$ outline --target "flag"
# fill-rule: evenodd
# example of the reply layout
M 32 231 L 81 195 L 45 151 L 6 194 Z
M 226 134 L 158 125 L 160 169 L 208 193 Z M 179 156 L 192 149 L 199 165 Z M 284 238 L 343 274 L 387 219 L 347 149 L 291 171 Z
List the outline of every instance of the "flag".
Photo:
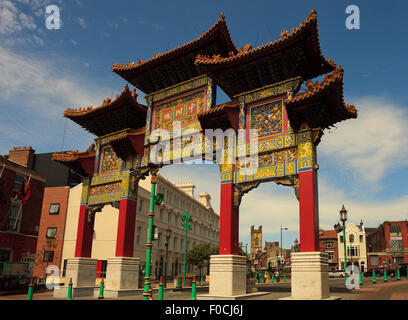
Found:
M 25 180 L 24 180 L 20 187 L 20 188 L 17 194 L 17 198 L 21 200 L 23 206 L 25 205 L 26 201 L 30 198 L 31 192 L 31 175 L 28 180 L 27 185 Z

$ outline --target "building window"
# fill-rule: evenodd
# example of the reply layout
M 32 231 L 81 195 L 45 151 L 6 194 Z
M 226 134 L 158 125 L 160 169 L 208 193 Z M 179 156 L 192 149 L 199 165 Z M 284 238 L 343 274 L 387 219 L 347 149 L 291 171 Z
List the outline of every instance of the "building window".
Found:
M 349 236 L 349 243 L 354 243 L 354 236 L 355 235 L 351 234 Z
M 359 255 L 359 247 L 357 246 L 351 246 L 347 247 L 347 256 L 352 257 L 358 257 Z
M 60 204 L 58 203 L 52 203 L 54 204 L 50 204 L 49 213 L 49 214 L 54 215 L 55 215 L 59 214 L 60 206 Z
M 137 211 L 141 212 L 143 208 L 143 200 L 139 200 L 139 210 Z
M 14 192 L 18 192 L 20 188 L 20 187 L 25 179 L 25 177 L 24 176 L 16 175 L 14 180 L 13 189 Z
M 16 223 L 20 209 L 20 205 L 16 205 L 12 204 L 10 208 L 8 217 L 7 230 L 16 231 L 18 231 L 19 225 L 19 224 L 17 221 Z
M 11 260 L 11 250 L 7 249 L 0 249 L 0 262 L 7 262 Z
M 161 246 L 161 240 L 162 234 L 160 231 L 158 234 L 157 245 L 157 247 L 160 248 Z
M 359 235 L 359 242 L 362 243 L 363 241 L 363 235 Z
M 334 252 L 332 251 L 327 251 L 328 256 L 328 260 L 331 261 L 335 260 L 334 259 Z
M 343 243 L 344 242 L 344 238 L 341 234 L 340 238 L 340 242 Z
M 370 264 L 373 266 L 378 266 L 378 256 L 376 255 L 370 255 Z
M 56 238 L 57 228 L 55 227 L 49 227 L 48 229 L 47 227 L 46 238 L 51 239 L 49 238 L 54 238 L 54 239 Z
M 44 257 L 43 262 L 52 262 L 54 257 L 54 251 L 45 251 L 44 253 Z
M 136 238 L 136 243 L 138 244 L 140 243 L 141 231 L 141 227 L 139 226 L 137 227 Z
M 178 216 L 175 216 L 175 225 L 178 226 Z
M 184 242 L 181 238 L 180 240 L 180 251 L 182 251 L 184 247 Z
M 333 248 L 334 247 L 334 243 L 332 242 L 325 242 L 324 245 L 325 248 Z
M 401 226 L 390 226 L 390 236 L 400 236 L 402 235 L 401 230 Z
M 177 250 L 177 240 L 176 236 L 173 240 L 173 249 L 174 251 Z
M 171 212 L 168 212 L 168 224 L 171 224 Z
M 159 209 L 159 219 L 162 220 L 163 218 L 163 209 Z
M 63 268 L 62 277 L 65 277 L 66 275 L 67 261 L 67 259 L 64 259 Z

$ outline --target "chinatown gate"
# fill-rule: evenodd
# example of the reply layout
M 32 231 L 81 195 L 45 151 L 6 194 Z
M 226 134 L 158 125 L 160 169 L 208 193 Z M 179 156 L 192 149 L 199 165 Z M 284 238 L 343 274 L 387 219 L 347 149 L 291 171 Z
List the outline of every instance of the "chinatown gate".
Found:
M 244 145 L 238 146 L 239 152 L 248 155 L 251 144 L 258 143 L 257 168 L 250 173 L 240 174 L 244 165 L 237 156 L 237 147 L 233 148 L 235 162 L 220 164 L 221 184 L 219 254 L 211 257 L 209 298 L 231 298 L 246 295 L 246 258 L 238 255 L 239 206 L 242 196 L 266 181 L 292 187 L 299 204 L 300 252 L 292 254 L 292 299 L 329 299 L 327 255 L 319 251 L 318 170 L 316 150 L 325 129 L 341 121 L 357 117 L 357 110 L 343 101 L 343 69 L 321 53 L 317 24 L 317 14 L 314 10 L 296 29 L 282 32 L 278 40 L 256 48 L 248 44 L 243 48 L 237 48 L 232 41 L 223 14 L 212 28 L 198 38 L 165 53 L 158 53 L 149 60 L 113 65 L 112 70 L 146 95 L 146 106 L 138 103 L 135 90 L 131 91 L 128 86 L 113 100 L 107 99 L 97 108 L 67 109 L 63 115 L 97 136 L 94 144 L 85 152 L 71 151 L 55 153 L 52 159 L 70 167 L 84 177 L 76 244 L 75 257 L 68 260 L 66 278 L 72 278 L 74 295 L 94 295 L 96 268 L 96 260 L 91 258 L 94 219 L 104 206 L 110 205 L 119 209 L 116 249 L 116 256 L 109 259 L 104 290 L 114 296 L 130 293 L 138 288 L 139 259 L 133 256 L 138 182 L 164 165 L 180 161 L 180 148 L 186 148 L 193 139 L 175 143 L 176 137 L 188 131 L 203 132 L 209 129 L 231 130 L 245 132 Z M 152 163 L 150 153 L 156 146 L 149 139 L 155 129 L 168 129 L 171 148 L 161 152 L 161 164 Z M 217 84 L 232 100 L 220 105 L 216 105 L 216 88 Z M 204 140 L 199 158 L 204 158 L 205 151 L 212 147 L 215 141 Z M 257 141 L 250 140 L 250 129 L 258 130 Z M 225 144 L 221 150 L 224 156 L 233 146 Z M 321 82 L 309 80 L 324 75 Z M 65 295 L 63 286 L 55 295 Z M 306 89 L 301 92 L 300 87 L 305 80 Z M 176 129 L 175 122 L 181 123 Z

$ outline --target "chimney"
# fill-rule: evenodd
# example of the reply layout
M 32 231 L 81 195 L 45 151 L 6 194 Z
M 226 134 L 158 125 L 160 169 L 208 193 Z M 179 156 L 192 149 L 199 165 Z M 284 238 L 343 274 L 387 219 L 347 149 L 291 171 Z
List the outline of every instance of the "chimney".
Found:
M 180 182 L 182 183 L 177 183 L 176 186 L 177 187 L 181 190 L 188 194 L 189 195 L 193 198 L 194 198 L 194 193 L 195 185 L 192 184 L 192 182 Z
M 200 203 L 202 203 L 207 209 L 211 209 L 212 208 L 210 200 L 211 200 L 211 198 L 209 194 L 205 192 L 201 192 L 199 195 L 199 199 Z
M 32 169 L 33 167 L 33 163 L 35 150 L 30 146 L 31 147 L 16 147 L 10 150 L 9 153 L 8 160 L 18 163 L 28 168 L 28 169 Z

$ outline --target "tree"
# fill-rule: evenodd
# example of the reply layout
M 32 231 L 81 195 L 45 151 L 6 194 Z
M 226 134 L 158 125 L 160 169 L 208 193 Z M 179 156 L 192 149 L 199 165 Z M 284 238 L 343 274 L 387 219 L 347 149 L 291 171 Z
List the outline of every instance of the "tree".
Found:
M 187 258 L 186 256 L 187 263 L 195 266 L 199 268 L 200 272 L 200 276 L 201 276 L 203 267 L 208 265 L 209 260 L 211 255 L 215 255 L 218 254 L 218 248 L 213 246 L 209 243 L 202 243 L 195 246 L 189 251 L 187 253 Z

